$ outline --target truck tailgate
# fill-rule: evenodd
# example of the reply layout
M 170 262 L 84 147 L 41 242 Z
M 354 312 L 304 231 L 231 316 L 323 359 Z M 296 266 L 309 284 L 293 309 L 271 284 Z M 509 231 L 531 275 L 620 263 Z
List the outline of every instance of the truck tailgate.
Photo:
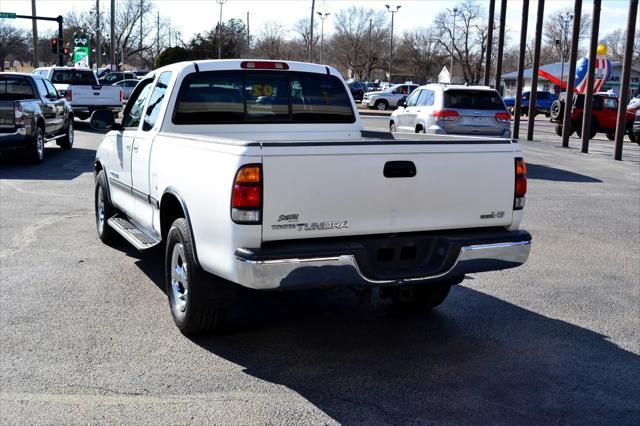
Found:
M 444 141 L 401 141 L 325 143 L 263 143 L 263 241 L 339 236 L 503 226 L 511 225 L 514 196 L 514 153 L 518 148 L 508 140 L 452 140 Z
M 4 133 L 11 132 L 15 130 L 15 101 L 0 101 L 0 132 Z
M 121 104 L 120 97 L 121 88 L 113 86 L 98 86 L 76 85 L 69 85 L 68 87 L 72 92 L 71 104 L 82 106 L 88 105 L 93 106 L 116 106 Z

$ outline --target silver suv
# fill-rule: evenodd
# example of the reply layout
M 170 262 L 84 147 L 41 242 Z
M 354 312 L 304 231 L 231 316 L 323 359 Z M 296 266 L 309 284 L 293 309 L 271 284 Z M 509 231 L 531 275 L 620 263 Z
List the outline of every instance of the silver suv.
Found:
M 417 84 L 404 83 L 406 84 L 396 84 L 383 91 L 368 92 L 364 94 L 362 104 L 370 108 L 374 108 L 378 110 L 386 110 L 392 108 L 397 108 L 398 102 L 410 95 L 418 86 Z
M 403 132 L 441 134 L 458 134 L 492 136 L 511 138 L 511 116 L 498 92 L 488 87 L 482 86 L 469 86 L 430 84 L 420 87 L 404 100 L 400 101 L 399 108 L 393 112 L 390 118 L 389 127 L 391 132 L 399 131 Z

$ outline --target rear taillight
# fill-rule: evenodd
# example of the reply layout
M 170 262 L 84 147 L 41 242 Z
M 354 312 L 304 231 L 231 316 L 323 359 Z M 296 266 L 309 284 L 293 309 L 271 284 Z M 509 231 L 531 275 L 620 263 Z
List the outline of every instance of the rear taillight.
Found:
M 433 112 L 433 117 L 437 118 L 435 119 L 440 119 L 444 121 L 453 121 L 458 119 L 459 115 L 460 114 L 456 111 L 452 110 L 438 110 Z
M 16 102 L 14 105 L 14 117 L 15 117 L 14 121 L 16 126 L 20 126 L 24 125 L 24 116 L 22 107 L 20 103 Z
M 259 61 L 243 61 L 241 64 L 241 68 L 246 69 L 280 69 L 285 70 L 289 69 L 288 63 L 281 62 Z
M 515 179 L 514 202 L 514 210 L 520 210 L 524 208 L 525 202 L 525 197 L 527 189 L 526 166 L 525 161 L 521 158 L 515 158 Z
M 236 174 L 233 186 L 231 198 L 231 217 L 233 222 L 241 224 L 258 224 L 261 222 L 262 202 L 262 172 L 260 164 L 250 164 L 241 167 Z
M 495 114 L 495 118 L 497 122 L 502 123 L 507 123 L 511 121 L 511 114 L 508 112 L 499 112 Z
M 66 89 L 65 97 L 68 102 L 72 101 L 72 91 L 73 90 L 69 89 L 67 91 Z

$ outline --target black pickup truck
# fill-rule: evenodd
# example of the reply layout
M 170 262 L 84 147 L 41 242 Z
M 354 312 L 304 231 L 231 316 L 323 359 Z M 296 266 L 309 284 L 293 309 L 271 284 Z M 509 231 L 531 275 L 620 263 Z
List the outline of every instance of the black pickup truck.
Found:
M 22 150 L 33 163 L 41 163 L 44 158 L 44 143 L 54 140 L 63 149 L 67 150 L 72 148 L 74 139 L 73 126 L 73 113 L 70 105 L 57 91 L 51 82 L 41 76 L 35 75 L 15 73 L 0 73 L 0 152 Z

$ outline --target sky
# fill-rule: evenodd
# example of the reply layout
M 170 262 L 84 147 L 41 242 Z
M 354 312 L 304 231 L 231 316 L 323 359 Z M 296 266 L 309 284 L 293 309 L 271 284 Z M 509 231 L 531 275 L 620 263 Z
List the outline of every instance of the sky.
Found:
M 314 10 L 334 14 L 341 9 L 352 6 L 385 10 L 385 4 L 401 7 L 394 20 L 394 34 L 422 27 L 428 27 L 437 14 L 455 5 L 456 1 L 424 0 L 404 0 L 400 1 L 380 0 L 316 0 Z M 280 21 L 288 28 L 292 28 L 296 21 L 310 16 L 312 0 L 228 0 L 223 6 L 223 20 L 235 18 L 245 21 L 249 11 L 251 33 L 256 34 L 262 24 L 269 21 Z M 215 0 L 151 0 L 162 16 L 170 18 L 173 25 L 181 32 L 183 39 L 188 40 L 195 33 L 212 29 L 218 21 L 220 9 Z M 616 29 L 626 27 L 629 0 L 602 0 L 600 37 Z M 88 10 L 95 5 L 95 0 L 36 0 L 37 15 L 52 16 L 63 15 L 72 10 Z M 517 44 L 521 21 L 522 0 L 508 0 L 507 15 L 507 32 L 508 44 Z M 0 0 L 0 11 L 31 15 L 31 0 Z M 545 14 L 568 7 L 573 9 L 573 0 L 546 0 L 545 5 Z M 537 6 L 538 1 L 532 0 L 529 7 L 528 38 L 534 38 Z M 41 32 L 56 28 L 56 23 L 39 21 L 38 27 Z M 331 34 L 333 25 L 331 15 L 325 21 L 324 34 Z M 12 23 L 25 28 L 31 28 L 31 21 L 18 19 Z M 588 0 L 583 1 L 583 12 L 591 14 L 592 2 Z M 108 13 L 110 0 L 100 0 L 101 11 Z M 489 0 L 482 0 L 478 2 L 488 10 Z M 499 12 L 501 0 L 496 0 L 496 16 Z

